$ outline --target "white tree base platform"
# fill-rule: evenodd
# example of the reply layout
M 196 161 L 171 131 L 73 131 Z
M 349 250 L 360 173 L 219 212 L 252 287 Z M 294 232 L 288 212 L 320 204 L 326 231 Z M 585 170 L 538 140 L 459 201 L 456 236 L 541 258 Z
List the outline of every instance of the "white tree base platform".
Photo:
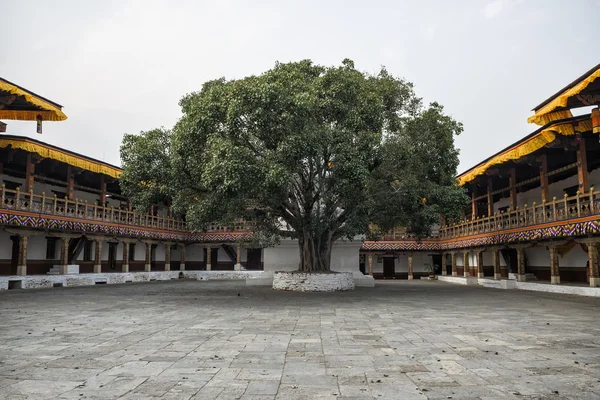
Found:
M 273 289 L 282 290 L 308 292 L 323 292 L 346 291 L 354 290 L 355 286 L 353 274 L 349 272 L 329 273 L 313 273 L 291 272 L 274 272 L 273 279 Z

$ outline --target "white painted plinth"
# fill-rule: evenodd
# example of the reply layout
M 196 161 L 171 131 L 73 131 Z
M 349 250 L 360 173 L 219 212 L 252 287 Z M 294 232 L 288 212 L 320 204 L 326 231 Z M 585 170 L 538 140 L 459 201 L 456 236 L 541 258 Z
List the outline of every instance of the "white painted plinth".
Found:
M 282 290 L 308 292 L 323 292 L 346 291 L 355 289 L 353 274 L 348 272 L 330 273 L 312 273 L 294 272 L 281 271 L 273 273 L 273 289 Z

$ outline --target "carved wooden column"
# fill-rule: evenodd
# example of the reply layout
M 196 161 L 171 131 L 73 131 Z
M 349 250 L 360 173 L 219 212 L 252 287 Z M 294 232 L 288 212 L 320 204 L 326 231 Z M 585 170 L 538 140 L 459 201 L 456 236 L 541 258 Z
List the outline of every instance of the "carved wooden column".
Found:
M 19 234 L 19 249 L 18 256 L 17 275 L 23 275 L 23 276 L 27 275 L 27 253 L 28 235 Z
M 483 250 L 478 250 L 476 251 L 477 269 L 477 277 L 480 278 L 484 278 L 483 261 Z
M 180 245 L 180 270 L 183 271 L 185 270 L 185 244 L 183 243 L 181 244 Z
M 170 243 L 166 243 L 165 246 L 165 261 L 164 270 L 166 271 L 170 271 L 170 255 L 171 245 Z
M 517 246 L 517 280 L 522 282 L 526 281 L 525 262 L 525 247 L 523 246 Z
M 105 206 L 106 202 L 106 192 L 107 186 L 106 184 L 104 175 L 101 175 L 100 178 L 100 190 L 99 205 L 104 206 Z
M 374 254 L 370 253 L 368 255 L 368 264 L 369 274 L 372 278 L 373 276 L 373 255 Z
M 475 185 L 471 194 L 472 208 L 472 214 L 471 219 L 473 220 L 477 218 L 477 202 L 476 198 Z
M 94 273 L 101 273 L 102 271 L 101 260 L 102 262 L 102 240 L 100 239 L 95 239 L 94 244 L 95 242 L 95 256 L 94 269 Z
M 410 253 L 408 255 L 408 280 L 413 280 L 413 255 L 414 254 Z
M 443 253 L 442 256 L 442 268 L 441 272 L 442 276 L 446 276 L 447 274 L 447 253 Z
M 123 247 L 122 256 L 122 272 L 129 272 L 129 244 L 131 244 L 127 241 L 123 241 L 122 243 Z
M 463 273 L 464 277 L 468 277 L 470 276 L 469 257 L 469 251 L 464 251 L 463 254 L 463 259 L 464 271 Z
M 238 244 L 236 248 L 236 259 L 235 270 L 240 271 L 241 271 L 242 267 L 241 260 L 241 244 Z
M 152 244 L 147 242 L 145 244 L 145 272 L 150 272 L 151 270 L 151 254 Z
M 547 156 L 544 154 L 539 157 L 538 159 L 540 163 L 539 171 L 540 177 L 540 183 L 542 203 L 548 202 L 550 200 L 549 193 L 549 188 L 547 172 L 548 172 L 547 161 Z
M 597 247 L 598 241 L 589 241 L 588 244 L 589 269 L 589 281 L 590 287 L 600 287 L 600 274 L 598 262 L 598 249 Z
M 66 193 L 67 199 L 71 201 L 74 200 L 74 169 L 71 165 L 67 165 L 67 182 Z
M 487 195 L 488 209 L 488 217 L 491 217 L 493 214 L 493 199 L 492 192 L 493 190 L 492 179 L 490 176 L 488 179 Z
M 550 261 L 551 280 L 551 284 L 560 284 L 559 263 L 557 250 L 555 245 L 549 245 Z
M 31 153 L 27 153 L 26 164 L 25 186 L 24 189 L 27 194 L 32 190 L 33 190 L 34 180 L 35 163 L 33 157 L 35 156 Z
M 577 135 L 578 146 L 577 155 L 578 178 L 579 192 L 581 194 L 586 192 L 589 188 L 588 179 L 588 174 L 587 155 L 585 139 L 578 134 Z
M 61 256 L 60 260 L 59 273 L 62 274 L 67 274 L 68 270 L 68 261 L 69 241 L 70 237 L 61 237 Z
M 452 252 L 451 255 L 451 260 L 452 276 L 457 276 L 457 267 L 456 256 L 456 252 Z
M 496 248 L 492 248 L 493 260 L 494 280 L 500 280 L 501 278 L 500 265 L 500 256 L 499 252 L 500 250 Z
M 510 206 L 511 210 L 515 210 L 518 204 L 517 203 L 516 174 L 516 170 L 514 167 L 509 169 L 509 175 L 510 197 Z
M 206 270 L 209 271 L 212 269 L 212 259 L 211 261 L 212 255 L 212 248 L 209 246 L 207 246 L 206 249 Z

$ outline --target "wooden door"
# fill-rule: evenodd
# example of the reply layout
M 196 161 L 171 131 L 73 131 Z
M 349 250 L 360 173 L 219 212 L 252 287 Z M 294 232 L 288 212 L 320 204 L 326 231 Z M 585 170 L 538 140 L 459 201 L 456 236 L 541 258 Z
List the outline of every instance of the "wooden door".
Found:
M 393 257 L 384 257 L 383 260 L 383 275 L 384 279 L 394 279 L 395 277 L 395 258 Z
M 261 260 L 262 253 L 262 249 L 260 248 L 256 248 L 254 249 L 247 249 L 247 256 L 246 269 L 251 270 L 262 270 L 263 268 Z

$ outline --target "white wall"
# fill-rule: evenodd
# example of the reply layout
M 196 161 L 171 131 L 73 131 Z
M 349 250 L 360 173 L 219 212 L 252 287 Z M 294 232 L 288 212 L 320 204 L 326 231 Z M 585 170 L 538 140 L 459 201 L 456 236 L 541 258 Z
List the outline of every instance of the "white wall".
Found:
M 555 197 L 559 200 L 564 198 L 564 189 L 578 184 L 578 177 L 574 169 L 575 174 L 566 179 L 550 184 L 548 189 L 549 191 L 549 202 Z M 523 208 L 526 203 L 529 207 L 535 202 L 537 204 L 541 204 L 541 188 L 537 187 L 529 191 L 517 194 L 517 203 L 519 208 Z M 590 172 L 588 176 L 589 186 L 593 186 L 596 188 L 600 188 L 600 167 Z M 498 212 L 500 208 L 510 206 L 510 198 L 504 198 L 494 203 L 494 212 Z
M 577 244 L 563 257 L 559 257 L 559 268 L 580 267 L 585 267 L 588 260 L 588 256 L 586 252 L 584 252 L 579 244 Z M 549 250 L 545 247 L 540 246 L 540 247 L 529 248 L 525 249 L 528 265 L 535 266 L 550 266 L 550 261 Z
M 0 230 L 0 259 L 5 260 L 11 260 L 12 258 L 12 242 L 10 238 L 10 234 L 2 230 Z

